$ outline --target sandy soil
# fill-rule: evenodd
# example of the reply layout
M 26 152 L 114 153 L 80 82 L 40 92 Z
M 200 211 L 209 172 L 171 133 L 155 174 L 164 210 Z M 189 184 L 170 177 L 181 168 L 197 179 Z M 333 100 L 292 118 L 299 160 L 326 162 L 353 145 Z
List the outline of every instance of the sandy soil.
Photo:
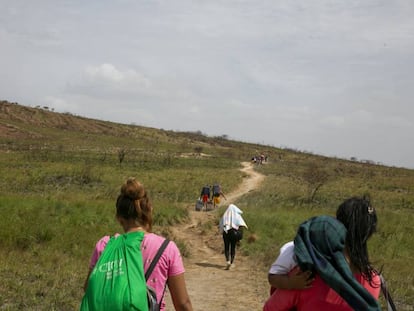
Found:
M 190 222 L 182 226 L 173 229 L 173 234 L 176 238 L 186 241 L 191 253 L 190 257 L 184 260 L 186 271 L 186 283 L 192 302 L 194 310 L 201 311 L 223 311 L 227 310 L 244 311 L 262 310 L 263 304 L 268 295 L 267 274 L 262 271 L 258 271 L 252 258 L 243 257 L 236 249 L 235 268 L 230 270 L 225 270 L 225 258 L 223 252 L 223 241 L 216 226 L 210 227 L 202 225 L 217 217 L 217 210 L 209 211 L 195 211 L 194 205 L 188 207 L 190 214 Z M 234 192 L 226 194 L 227 200 L 222 200 L 221 205 L 226 206 L 234 202 L 241 196 L 257 188 L 264 179 L 264 176 L 254 171 L 252 165 L 248 162 L 244 162 L 242 169 L 244 180 Z M 174 310 L 168 290 L 166 294 L 167 311 Z M 244 238 L 241 243 L 248 243 Z M 247 231 L 245 237 L 249 236 Z

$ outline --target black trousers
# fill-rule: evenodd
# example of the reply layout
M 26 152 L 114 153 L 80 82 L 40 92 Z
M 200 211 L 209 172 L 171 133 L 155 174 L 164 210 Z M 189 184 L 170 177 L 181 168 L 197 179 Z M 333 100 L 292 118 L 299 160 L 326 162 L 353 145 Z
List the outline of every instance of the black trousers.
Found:
M 231 261 L 229 262 L 233 263 L 235 256 L 236 248 L 236 244 L 238 240 L 238 239 L 235 234 L 235 229 L 231 229 L 226 232 L 223 232 L 224 250 L 226 261 Z

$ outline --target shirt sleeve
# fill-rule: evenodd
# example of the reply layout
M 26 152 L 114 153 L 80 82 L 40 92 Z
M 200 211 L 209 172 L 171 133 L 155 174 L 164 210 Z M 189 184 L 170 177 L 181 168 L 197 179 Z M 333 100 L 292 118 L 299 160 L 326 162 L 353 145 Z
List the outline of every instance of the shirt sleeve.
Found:
M 96 243 L 95 248 L 91 257 L 89 265 L 89 268 L 92 270 L 95 266 L 98 260 L 106 246 L 109 240 L 110 240 L 110 236 L 104 236 Z M 113 235 L 115 236 L 113 237 L 117 237 L 121 234 L 117 233 Z
M 293 241 L 290 241 L 282 246 L 280 250 L 280 253 L 278 257 L 275 261 L 270 268 L 269 273 L 270 274 L 288 274 L 288 272 L 292 270 L 297 264 L 294 253 L 294 245 Z
M 170 242 L 166 250 L 168 254 L 168 257 L 170 262 L 168 272 L 168 276 L 173 276 L 181 274 L 185 272 L 185 270 L 182 258 L 179 250 L 175 242 L 171 241 Z
M 98 260 L 106 246 L 110 238 L 109 236 L 104 236 L 96 243 L 95 248 L 91 257 L 89 265 L 89 268 L 92 270 L 95 266 Z

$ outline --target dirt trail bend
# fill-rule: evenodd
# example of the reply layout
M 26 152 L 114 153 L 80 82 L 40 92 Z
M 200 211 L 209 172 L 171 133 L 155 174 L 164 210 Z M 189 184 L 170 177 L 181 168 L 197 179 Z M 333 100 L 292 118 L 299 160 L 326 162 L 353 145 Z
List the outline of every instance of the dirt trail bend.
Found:
M 235 268 L 230 270 L 225 270 L 225 258 L 223 252 L 223 242 L 216 223 L 211 224 L 213 220 L 217 218 L 217 210 L 196 212 L 194 208 L 194 204 L 188 207 L 190 215 L 190 222 L 172 230 L 175 238 L 185 241 L 191 254 L 184 262 L 186 270 L 186 283 L 195 311 L 250 311 L 261 310 L 264 302 L 268 295 L 267 275 L 261 271 L 258 272 L 253 259 L 242 256 L 240 252 L 236 249 Z M 222 200 L 220 205 L 227 206 L 235 201 L 243 195 L 258 188 L 265 178 L 262 174 L 255 172 L 251 163 L 243 161 L 241 170 L 244 180 L 235 191 L 226 194 L 227 200 Z M 169 293 L 166 292 L 167 311 L 174 310 Z M 242 239 L 242 243 L 248 242 Z

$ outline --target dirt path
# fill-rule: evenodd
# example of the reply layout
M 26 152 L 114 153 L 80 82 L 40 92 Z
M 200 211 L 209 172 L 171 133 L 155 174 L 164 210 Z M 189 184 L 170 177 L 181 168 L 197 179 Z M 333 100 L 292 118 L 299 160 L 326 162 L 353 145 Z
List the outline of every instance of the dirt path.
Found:
M 184 260 L 186 271 L 186 283 L 195 311 L 224 311 L 228 310 L 243 311 L 249 311 L 262 310 L 263 303 L 267 296 L 268 288 L 266 274 L 256 269 L 252 259 L 242 256 L 240 252 L 236 249 L 235 268 L 231 270 L 225 270 L 225 258 L 223 252 L 223 241 L 216 225 L 211 226 L 211 222 L 218 218 L 217 211 L 196 212 L 193 205 L 188 207 L 191 221 L 182 227 L 174 228 L 173 233 L 176 238 L 185 241 L 191 253 L 190 257 Z M 226 195 L 227 200 L 222 200 L 221 205 L 226 206 L 237 201 L 243 195 L 259 187 L 265 176 L 254 171 L 252 165 L 248 162 L 243 162 L 242 172 L 245 179 L 236 190 Z M 169 293 L 166 294 L 167 311 L 174 310 Z M 241 243 L 247 243 L 243 239 Z

